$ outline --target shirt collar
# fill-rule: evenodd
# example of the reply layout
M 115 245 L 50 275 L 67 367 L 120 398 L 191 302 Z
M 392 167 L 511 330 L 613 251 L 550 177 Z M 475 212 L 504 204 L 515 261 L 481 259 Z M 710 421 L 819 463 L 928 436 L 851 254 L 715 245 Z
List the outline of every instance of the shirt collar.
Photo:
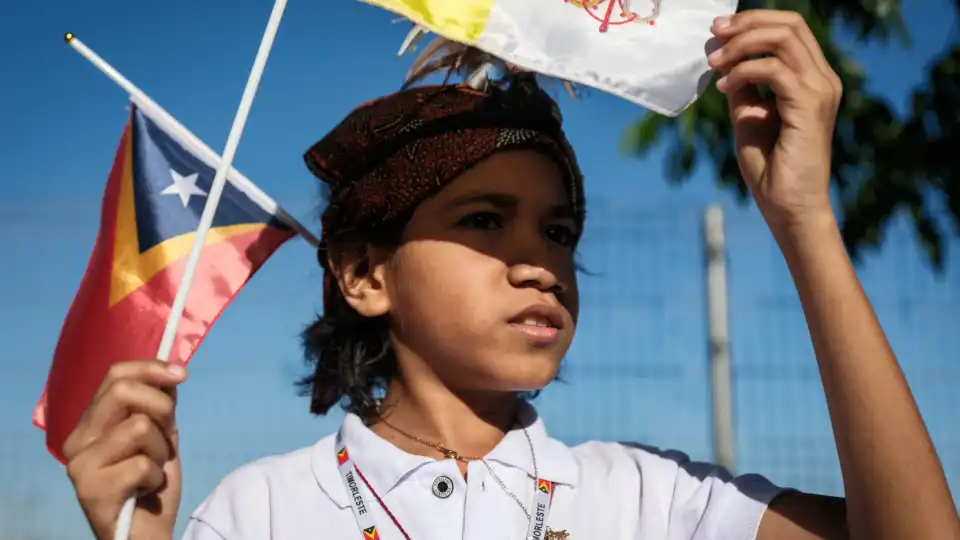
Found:
M 336 448 L 338 436 L 345 443 L 350 456 L 369 482 L 380 495 L 384 496 L 417 469 L 433 462 L 431 458 L 406 453 L 380 437 L 367 427 L 360 418 L 348 412 L 337 436 L 327 437 L 314 446 L 311 459 L 313 472 L 320 486 L 336 504 L 343 508 L 349 507 L 350 503 L 337 467 Z M 578 467 L 570 449 L 561 442 L 549 437 L 543 422 L 532 405 L 522 400 L 519 412 L 519 424 L 526 427 L 536 458 L 536 468 L 541 478 L 560 484 L 576 485 L 578 477 Z M 522 428 L 518 426 L 508 432 L 498 445 L 487 455 L 487 460 L 524 470 L 531 479 L 535 479 L 534 460 Z

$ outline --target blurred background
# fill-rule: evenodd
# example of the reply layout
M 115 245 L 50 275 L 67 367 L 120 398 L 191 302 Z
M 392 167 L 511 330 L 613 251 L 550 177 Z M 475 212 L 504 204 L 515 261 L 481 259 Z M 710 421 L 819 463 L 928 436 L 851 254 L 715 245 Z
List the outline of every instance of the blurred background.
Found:
M 592 91 L 575 102 L 557 90 L 570 135 L 587 178 L 588 220 L 581 258 L 592 274 L 582 276 L 583 309 L 577 337 L 559 381 L 535 401 L 553 436 L 573 444 L 589 439 L 628 440 L 685 451 L 697 460 L 728 461 L 736 472 L 759 472 L 784 485 L 834 495 L 844 491 L 817 368 L 796 294 L 776 245 L 736 177 L 723 101 L 713 89 L 678 120 L 651 116 L 635 105 Z M 0 540 L 33 540 L 90 538 L 64 470 L 45 450 L 43 432 L 31 425 L 31 412 L 42 391 L 61 325 L 79 284 L 97 233 L 102 191 L 127 114 L 125 94 L 61 40 L 71 30 L 216 151 L 222 149 L 273 2 L 261 1 L 71 2 L 52 0 L 6 6 L 0 15 L 0 31 L 8 45 L 0 60 L 0 255 Z M 797 9 L 806 16 L 847 87 L 834 146 L 836 208 L 860 275 L 912 386 L 956 496 L 960 495 L 960 397 L 954 386 L 960 379 L 960 157 L 960 3 L 948 1 L 750 0 L 740 6 Z M 342 413 L 312 418 L 293 381 L 304 373 L 297 335 L 320 308 L 320 272 L 310 246 L 295 238 L 273 256 L 216 324 L 191 363 L 191 380 L 181 390 L 179 411 L 185 478 L 184 519 L 228 472 L 250 460 L 306 446 L 337 428 Z M 358 103 L 397 89 L 410 61 L 394 57 L 408 27 L 382 11 L 356 1 L 291 0 L 234 165 L 314 231 L 321 204 L 317 183 L 302 164 L 301 154 Z M 725 263 L 730 355 L 730 419 L 728 452 L 717 455 L 708 328 L 708 262 Z M 711 259 L 705 244 L 704 213 L 710 205 L 722 210 L 726 243 Z

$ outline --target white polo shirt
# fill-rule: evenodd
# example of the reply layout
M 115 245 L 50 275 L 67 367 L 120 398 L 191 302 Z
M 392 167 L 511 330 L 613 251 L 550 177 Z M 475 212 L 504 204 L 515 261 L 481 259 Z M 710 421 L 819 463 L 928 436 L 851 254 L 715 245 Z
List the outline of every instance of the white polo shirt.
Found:
M 753 540 L 769 501 L 783 490 L 757 474 L 735 477 L 713 465 L 691 462 L 684 454 L 621 443 L 589 442 L 571 448 L 549 436 L 532 407 L 526 404 L 521 415 L 533 445 L 540 478 L 555 482 L 547 526 L 569 540 L 617 539 L 658 540 Z M 311 447 L 250 463 L 229 474 L 192 515 L 183 540 L 310 540 L 363 538 L 352 509 L 352 502 L 338 468 L 337 433 L 324 438 Z M 368 429 L 358 417 L 348 413 L 339 432 L 354 463 L 412 540 L 518 540 L 526 537 L 528 520 L 518 503 L 505 492 L 481 462 L 470 462 L 466 481 L 453 460 L 440 461 L 403 452 Z M 512 430 L 487 457 L 487 463 L 529 511 L 534 500 L 535 477 L 529 444 L 521 429 Z M 375 519 L 380 540 L 400 540 L 404 538 L 375 497 L 361 484 L 365 505 Z

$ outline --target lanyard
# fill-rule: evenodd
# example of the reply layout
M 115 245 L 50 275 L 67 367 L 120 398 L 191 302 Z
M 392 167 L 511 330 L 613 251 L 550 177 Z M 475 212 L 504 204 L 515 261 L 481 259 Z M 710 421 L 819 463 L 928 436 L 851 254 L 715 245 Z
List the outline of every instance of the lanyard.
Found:
M 543 539 L 547 531 L 546 524 L 552 502 L 552 495 L 555 484 L 550 481 L 537 478 L 533 509 L 531 509 L 532 517 L 529 521 L 529 525 L 526 538 L 532 540 L 538 540 Z
M 371 508 L 367 507 L 357 480 L 358 475 L 376 497 L 376 495 L 372 488 L 356 467 L 349 455 L 345 446 L 341 446 L 336 453 L 338 469 L 351 502 L 352 509 L 363 539 L 368 540 L 380 540 L 375 521 Z M 390 514 L 396 524 L 407 540 L 409 537 L 394 517 Z M 388 513 L 390 512 L 377 495 L 377 500 Z
M 346 446 L 338 442 L 338 449 L 336 453 L 338 468 L 346 491 L 351 501 L 351 506 L 363 540 L 380 540 L 375 520 L 372 512 L 372 508 L 368 507 L 360 489 L 359 482 L 363 482 L 400 531 L 406 540 L 410 540 L 409 536 L 389 509 L 359 470 L 347 452 Z M 553 491 L 555 484 L 548 480 L 537 478 L 534 501 L 526 537 L 529 540 L 541 540 L 545 538 L 547 529 L 546 525 L 552 502 Z

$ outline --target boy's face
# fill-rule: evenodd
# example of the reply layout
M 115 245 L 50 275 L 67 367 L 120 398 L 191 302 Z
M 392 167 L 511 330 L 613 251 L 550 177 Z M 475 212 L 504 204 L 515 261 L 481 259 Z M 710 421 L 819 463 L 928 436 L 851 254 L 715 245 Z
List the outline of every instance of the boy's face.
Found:
M 550 158 L 530 150 L 498 153 L 456 179 L 435 196 L 420 205 L 405 230 L 402 246 L 382 269 L 391 330 L 400 366 L 409 377 L 411 370 L 429 369 L 449 387 L 460 391 L 528 391 L 540 389 L 553 380 L 573 338 L 578 311 L 578 294 L 573 253 L 580 235 L 558 165 Z

